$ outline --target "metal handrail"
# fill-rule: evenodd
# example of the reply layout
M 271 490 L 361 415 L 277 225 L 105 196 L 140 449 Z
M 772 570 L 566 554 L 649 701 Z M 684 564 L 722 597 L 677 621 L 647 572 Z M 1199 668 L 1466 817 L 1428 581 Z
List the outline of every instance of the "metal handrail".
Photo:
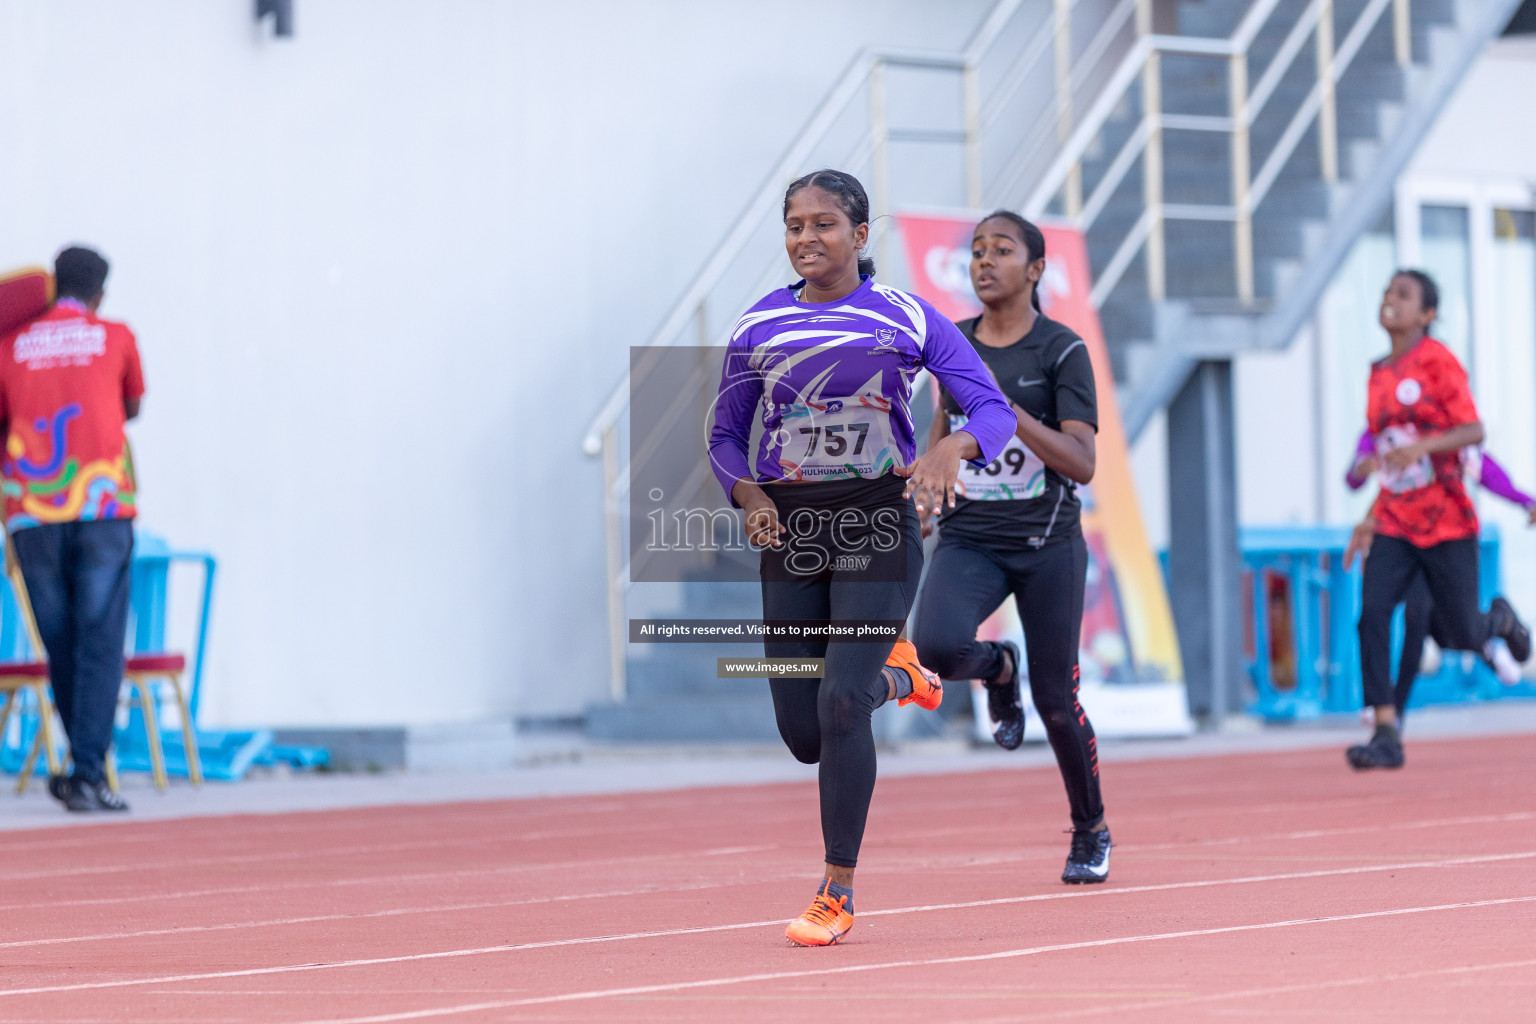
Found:
M 650 347 L 670 345 L 689 320 L 695 316 L 698 305 L 744 247 L 761 220 L 763 206 L 772 204 L 782 189 L 784 181 L 798 169 L 864 85 L 878 56 L 865 50 L 856 57 L 781 160 L 740 214 L 725 238 L 649 342 Z M 627 371 L 590 425 L 583 441 L 583 449 L 589 455 L 597 455 L 602 449 L 602 436 L 617 419 L 626 404 L 628 377 Z
M 1005 162 L 1011 176 L 1002 180 L 998 190 L 1002 195 L 1011 192 L 1019 177 L 1028 172 L 1032 160 L 1047 145 L 1060 144 L 1056 136 L 1043 133 L 1040 128 L 1057 115 L 1055 104 L 1041 103 L 1035 117 L 1021 134 L 1018 145 Z M 1068 85 L 1074 96 L 1094 70 L 1112 41 L 1135 11 L 1138 0 L 1121 0 L 1107 18 L 1073 70 Z M 1000 86 L 989 104 L 994 108 L 990 114 L 983 112 L 982 125 L 988 127 L 999 117 L 1007 101 L 1022 83 L 1032 63 L 1050 41 L 1050 35 L 1041 32 Z
M 1311 0 L 1259 80 L 1253 87 L 1249 95 L 1246 108 L 1248 123 L 1252 125 L 1278 87 L 1281 80 L 1299 54 L 1307 36 L 1318 22 L 1324 0 Z
M 1247 133 L 1301 53 L 1308 35 L 1319 27 L 1323 13 L 1331 10 L 1331 0 L 1311 0 L 1251 90 L 1246 87 L 1246 62 L 1252 43 L 1279 6 L 1279 0 L 1262 0 L 1251 7 L 1231 37 L 1224 39 L 1144 34 L 1122 60 L 1093 105 L 1022 206 L 1026 217 L 1039 218 L 1065 186 L 1113 113 L 1159 55 L 1171 53 L 1228 58 L 1233 71 L 1232 115 L 1226 117 L 1168 114 L 1143 104 L 1142 116 L 1076 216 L 1068 217 L 1081 231 L 1090 228 L 1147 147 L 1160 144 L 1160 131 L 1168 128 L 1233 134 L 1234 163 L 1233 202 L 1217 204 L 1150 204 L 1128 232 L 1095 281 L 1092 295 L 1096 304 L 1108 298 L 1141 249 L 1157 236 L 1167 220 L 1231 221 L 1236 233 L 1236 284 L 1240 300 L 1252 301 L 1253 287 L 1252 217 L 1308 130 L 1328 109 L 1326 101 L 1389 6 L 1394 5 L 1394 32 L 1405 33 L 1409 27 L 1399 0 L 1370 0 L 1341 43 L 1320 66 L 1321 73 L 1256 173 L 1250 172 Z M 1337 140 L 1330 137 L 1322 147 L 1326 155 L 1336 153 Z M 1330 110 L 1327 130 L 1336 134 Z

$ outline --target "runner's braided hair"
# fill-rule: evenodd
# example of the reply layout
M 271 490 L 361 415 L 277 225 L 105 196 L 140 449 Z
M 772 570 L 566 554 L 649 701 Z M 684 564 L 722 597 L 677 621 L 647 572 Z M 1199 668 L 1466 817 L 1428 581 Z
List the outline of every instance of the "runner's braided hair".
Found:
M 985 217 L 980 223 L 984 223 L 988 220 L 1001 218 L 1007 220 L 1019 229 L 1022 240 L 1028 252 L 1028 263 L 1045 258 L 1046 248 L 1043 234 L 1038 227 L 1015 212 L 1004 209 L 997 209 Z M 1039 294 L 1038 282 L 1031 293 L 1031 302 L 1037 313 L 1042 312 Z
M 787 218 L 789 204 L 792 197 L 807 187 L 815 187 L 829 193 L 837 199 L 839 207 L 855 226 L 870 223 L 870 206 L 867 194 L 861 183 L 851 174 L 831 169 L 822 169 L 800 177 L 789 185 L 784 196 L 783 215 Z M 857 270 L 860 275 L 874 276 L 876 263 L 869 256 L 861 254 L 858 260 Z

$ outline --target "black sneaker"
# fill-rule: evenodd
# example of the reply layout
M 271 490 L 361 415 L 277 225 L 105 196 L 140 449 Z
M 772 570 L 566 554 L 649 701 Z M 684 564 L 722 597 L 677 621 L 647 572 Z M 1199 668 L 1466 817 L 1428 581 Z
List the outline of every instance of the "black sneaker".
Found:
M 993 737 L 998 746 L 1006 750 L 1016 750 L 1022 743 L 1024 732 L 1024 716 L 1020 694 L 1020 654 L 1017 646 L 1009 642 L 1001 642 L 1001 646 L 1011 660 L 1012 669 L 1010 679 L 1002 683 L 986 682 L 989 716 L 993 724 Z
M 48 779 L 47 788 L 50 795 L 59 802 L 67 806 L 71 794 L 73 790 L 71 777 L 60 774 L 51 774 Z
M 1489 612 L 1493 634 L 1504 639 L 1511 654 L 1517 662 L 1524 663 L 1531 657 L 1531 643 L 1530 632 L 1520 620 L 1509 602 L 1502 596 L 1497 596 L 1492 601 Z
M 1061 877 L 1063 882 L 1069 884 L 1101 883 L 1107 880 L 1110 863 L 1110 854 L 1113 844 L 1108 828 L 1097 831 L 1073 830 L 1070 851 Z
M 1353 768 L 1360 770 L 1375 768 L 1402 768 L 1405 762 L 1404 752 L 1397 730 L 1380 725 L 1368 743 L 1350 747 L 1346 752 L 1346 759 Z
M 70 779 L 71 789 L 65 805 L 69 811 L 85 813 L 92 812 L 125 812 L 129 810 L 129 806 L 122 796 L 113 790 L 104 782 L 88 782 L 78 779 Z

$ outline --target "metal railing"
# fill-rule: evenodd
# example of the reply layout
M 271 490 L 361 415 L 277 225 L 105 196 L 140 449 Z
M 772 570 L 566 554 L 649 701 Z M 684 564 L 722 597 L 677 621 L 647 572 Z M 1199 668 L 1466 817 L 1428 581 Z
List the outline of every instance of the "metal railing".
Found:
M 1335 90 L 1372 31 L 1390 8 L 1393 14 L 1394 50 L 1399 62 L 1406 65 L 1412 52 L 1408 0 L 1370 0 L 1335 47 L 1333 0 L 1309 0 L 1257 81 L 1249 86 L 1249 56 L 1255 40 L 1281 7 L 1280 0 L 1257 0 L 1228 39 L 1152 34 L 1151 0 L 1136 0 L 1138 39 L 1044 175 L 1021 204 L 1025 217 L 1040 217 L 1054 202 L 1074 225 L 1087 232 L 1140 159 L 1143 169 L 1143 210 L 1095 279 L 1092 300 L 1097 307 L 1114 289 L 1137 256 L 1145 254 L 1149 301 L 1165 299 L 1164 228 L 1170 219 L 1231 222 L 1234 253 L 1234 293 L 1240 304 L 1252 304 L 1255 293 L 1253 217 L 1307 132 L 1317 127 L 1322 180 L 1338 180 L 1338 141 Z M 1163 202 L 1163 132 L 1167 129 L 1224 134 L 1230 138 L 1231 202 L 1192 204 Z M 1221 116 L 1169 113 L 1162 109 L 1160 58 L 1173 54 L 1225 60 L 1229 114 Z M 1312 37 L 1317 78 L 1255 173 L 1251 166 L 1251 130 Z M 1098 139 L 1112 113 L 1129 99 L 1133 91 L 1140 91 L 1140 118 L 1090 195 L 1073 211 L 1084 156 Z

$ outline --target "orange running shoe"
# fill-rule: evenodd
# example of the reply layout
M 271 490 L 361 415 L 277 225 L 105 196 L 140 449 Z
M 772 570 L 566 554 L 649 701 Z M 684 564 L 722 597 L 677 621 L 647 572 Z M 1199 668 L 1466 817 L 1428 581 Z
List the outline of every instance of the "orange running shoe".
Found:
M 793 944 L 801 946 L 825 946 L 835 944 L 852 929 L 854 919 L 847 897 L 833 896 L 828 890 L 829 881 L 825 881 L 807 910 L 798 918 L 790 923 L 786 931 L 786 937 Z
M 903 706 L 914 702 L 924 709 L 933 710 L 940 706 L 943 696 L 942 682 L 936 674 L 926 669 L 919 663 L 915 646 L 906 638 L 899 638 L 886 662 L 887 666 L 903 670 L 910 676 L 913 688 L 910 695 L 899 699 L 898 704 Z

